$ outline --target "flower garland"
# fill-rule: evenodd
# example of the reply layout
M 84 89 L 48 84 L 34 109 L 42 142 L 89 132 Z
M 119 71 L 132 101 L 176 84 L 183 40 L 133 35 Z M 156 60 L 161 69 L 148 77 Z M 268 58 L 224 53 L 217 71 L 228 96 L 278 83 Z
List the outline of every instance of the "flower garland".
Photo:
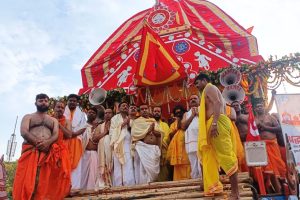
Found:
M 273 60 L 273 56 L 267 61 L 259 63 L 255 65 L 243 65 L 239 67 L 234 66 L 230 66 L 227 68 L 222 68 L 215 71 L 206 71 L 214 85 L 220 86 L 220 74 L 225 70 L 232 68 L 239 70 L 243 76 L 240 84 L 244 89 L 247 96 L 251 95 L 258 97 L 266 98 L 268 88 L 269 90 L 278 88 L 283 81 L 285 81 L 294 86 L 300 87 L 300 53 L 296 53 L 285 56 L 278 60 Z M 163 97 L 159 100 L 154 100 L 150 88 L 138 88 L 136 94 L 132 95 L 128 95 L 123 88 L 117 88 L 113 90 L 107 91 L 107 96 L 104 105 L 107 107 L 113 107 L 115 102 L 127 101 L 133 103 L 139 102 L 135 100 L 141 100 L 142 103 L 147 103 L 150 105 L 160 106 L 164 103 L 168 104 L 172 101 L 177 103 L 188 98 L 190 92 L 185 81 L 183 81 L 182 90 L 183 92 L 181 97 L 176 98 L 172 96 L 169 88 L 167 85 L 163 90 Z M 92 106 L 88 99 L 88 94 L 84 94 L 80 96 L 79 105 L 83 111 L 87 111 Z M 49 113 L 53 115 L 55 102 L 59 100 L 67 103 L 67 96 L 62 96 L 64 97 L 50 98 L 50 106 Z

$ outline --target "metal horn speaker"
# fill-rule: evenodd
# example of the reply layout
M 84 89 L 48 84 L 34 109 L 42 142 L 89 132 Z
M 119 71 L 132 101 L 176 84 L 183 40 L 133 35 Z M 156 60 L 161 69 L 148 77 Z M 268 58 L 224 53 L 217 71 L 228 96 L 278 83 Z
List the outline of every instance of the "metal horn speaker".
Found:
M 225 87 L 222 93 L 223 98 L 225 99 L 226 103 L 230 105 L 232 102 L 237 101 L 241 104 L 243 101 L 245 97 L 245 93 L 242 87 L 238 85 L 230 85 Z
M 105 100 L 107 96 L 107 91 L 102 88 L 96 88 L 92 89 L 92 90 L 89 95 L 89 102 L 93 105 L 98 105 L 102 104 Z
M 242 76 L 240 71 L 236 69 L 228 69 L 224 71 L 220 74 L 220 81 L 221 85 L 223 85 L 225 87 L 229 85 L 235 85 L 239 84 L 241 80 L 241 76 Z

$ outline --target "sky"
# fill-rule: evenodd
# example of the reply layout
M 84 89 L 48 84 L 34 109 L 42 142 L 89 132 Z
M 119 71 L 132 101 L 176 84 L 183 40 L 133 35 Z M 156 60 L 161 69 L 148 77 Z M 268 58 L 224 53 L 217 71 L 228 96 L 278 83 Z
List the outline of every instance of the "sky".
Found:
M 0 8 L 0 93 L 1 97 L 0 110 L 2 114 L 0 118 L 0 137 L 0 155 L 5 154 L 7 142 L 14 130 L 16 116 L 19 117 L 16 130 L 17 142 L 17 148 L 14 160 L 20 156 L 22 140 L 19 130 L 21 119 L 25 114 L 34 112 L 36 108 L 34 107 L 35 95 L 42 92 L 47 94 L 51 97 L 63 96 L 72 93 L 77 93 L 82 86 L 80 70 L 87 61 L 103 42 L 126 20 L 138 12 L 151 7 L 155 4 L 155 0 L 74 0 L 70 1 L 62 0 L 41 1 L 37 0 L 2 0 Z M 270 1 L 252 0 L 232 0 L 228 1 L 218 0 L 210 0 L 218 6 L 245 28 L 254 27 L 252 34 L 257 38 L 260 54 L 266 59 L 271 55 L 279 57 L 300 51 L 300 25 L 299 0 L 274 0 Z M 294 93 L 298 90 L 286 83 L 278 89 L 278 93 Z

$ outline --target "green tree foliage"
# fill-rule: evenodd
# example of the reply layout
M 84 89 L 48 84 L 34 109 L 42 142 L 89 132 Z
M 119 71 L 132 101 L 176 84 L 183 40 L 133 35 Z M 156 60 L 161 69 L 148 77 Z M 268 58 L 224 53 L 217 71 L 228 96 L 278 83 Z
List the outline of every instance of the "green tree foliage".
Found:
M 15 162 L 4 162 L 7 173 L 6 190 L 8 194 L 9 199 L 12 199 L 12 193 L 14 178 L 17 164 L 16 160 Z

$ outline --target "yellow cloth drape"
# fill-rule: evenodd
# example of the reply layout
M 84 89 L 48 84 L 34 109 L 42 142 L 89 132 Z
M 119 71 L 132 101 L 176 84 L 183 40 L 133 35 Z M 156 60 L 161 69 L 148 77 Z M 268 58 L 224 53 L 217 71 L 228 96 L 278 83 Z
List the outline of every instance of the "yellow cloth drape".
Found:
M 161 153 L 160 168 L 160 172 L 158 176 L 157 181 L 167 181 L 169 180 L 169 176 L 170 166 L 167 162 L 167 152 L 170 141 L 169 134 L 170 129 L 167 123 L 164 122 L 160 120 L 158 123 L 159 123 L 159 126 L 162 132 L 161 143 Z
M 208 86 L 212 84 L 208 84 L 202 93 L 201 100 L 199 116 L 199 127 L 202 127 L 199 129 L 198 144 L 198 153 L 202 159 L 203 171 L 204 191 L 205 195 L 212 195 L 215 193 L 219 193 L 223 191 L 223 186 L 219 179 L 219 167 L 223 167 L 222 168 L 229 177 L 238 170 L 237 163 L 237 159 L 235 154 L 233 150 L 231 138 L 231 124 L 230 119 L 226 116 L 222 114 L 220 116 L 217 123 L 217 129 L 219 134 L 216 138 L 212 138 L 208 135 L 213 119 L 212 115 L 209 120 L 206 121 L 205 94 L 205 92 Z
M 185 135 L 183 130 L 179 129 L 174 135 L 172 139 L 168 148 L 167 155 L 167 159 L 170 160 L 170 164 L 175 166 L 174 167 L 174 173 L 173 180 L 179 180 L 188 179 L 190 178 L 190 174 L 191 168 L 188 156 L 185 149 Z M 176 129 L 178 121 L 176 120 L 175 122 L 171 124 L 170 128 L 170 132 L 172 132 Z
M 233 150 L 235 153 L 237 157 L 238 161 L 239 171 L 245 171 L 244 167 L 241 166 L 245 163 L 245 157 L 244 150 L 240 137 L 239 132 L 234 122 L 235 121 L 231 121 L 231 123 L 232 127 L 231 127 L 233 135 L 232 133 L 231 137 L 232 137 Z M 229 116 L 231 115 L 231 108 L 230 106 L 226 106 L 226 115 Z
M 118 159 L 121 164 L 124 165 L 125 163 L 124 143 L 124 139 L 126 135 L 127 127 L 125 127 L 122 129 L 121 130 L 121 126 L 124 120 L 121 114 L 117 114 L 111 119 L 110 132 L 109 130 L 111 137 L 110 146 L 112 147 L 114 154 Z
M 139 117 L 133 121 L 131 130 L 132 142 L 135 142 L 143 139 L 146 135 L 148 130 L 152 123 L 155 123 L 155 125 L 154 129 L 157 131 L 161 132 L 161 131 L 158 124 L 154 122 L 156 122 L 154 118 L 149 118 Z
M 160 128 L 163 133 L 162 140 L 162 152 L 164 148 L 165 150 L 164 154 L 165 153 L 164 157 L 165 156 L 166 158 L 167 154 L 167 150 L 170 142 L 169 132 L 170 134 L 170 128 L 168 124 L 167 123 L 160 120 L 159 123 Z M 162 154 L 163 156 L 163 151 Z

